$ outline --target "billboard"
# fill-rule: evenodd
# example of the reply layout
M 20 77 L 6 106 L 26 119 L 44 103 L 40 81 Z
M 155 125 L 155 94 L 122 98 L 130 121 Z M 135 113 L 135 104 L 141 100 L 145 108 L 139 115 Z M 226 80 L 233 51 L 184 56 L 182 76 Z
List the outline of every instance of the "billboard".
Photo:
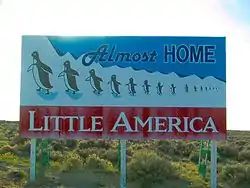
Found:
M 22 36 L 22 45 L 21 86 L 20 115 L 20 136 L 28 138 L 74 138 L 131 139 L 141 140 L 154 139 L 174 139 L 197 140 L 209 139 L 220 140 L 226 139 L 226 37 L 186 37 L 122 36 L 91 37 L 39 36 Z

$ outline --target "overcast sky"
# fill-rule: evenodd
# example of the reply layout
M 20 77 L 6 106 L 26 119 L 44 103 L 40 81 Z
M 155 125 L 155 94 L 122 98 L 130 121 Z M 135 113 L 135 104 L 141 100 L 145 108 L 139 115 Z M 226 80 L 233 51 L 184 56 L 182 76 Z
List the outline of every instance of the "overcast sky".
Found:
M 250 50 L 250 14 L 249 10 L 250 4 L 250 0 L 149 0 L 145 0 L 141 1 L 137 0 L 87 0 L 11 0 L 0 0 L 0 76 L 0 119 L 11 120 L 19 120 L 20 76 L 21 52 L 21 35 L 26 34 L 53 35 L 150 35 L 205 36 L 227 36 L 227 81 L 228 129 L 235 129 L 250 130 L 248 106 L 250 106 L 250 82 L 248 70 L 250 62 L 249 58 Z

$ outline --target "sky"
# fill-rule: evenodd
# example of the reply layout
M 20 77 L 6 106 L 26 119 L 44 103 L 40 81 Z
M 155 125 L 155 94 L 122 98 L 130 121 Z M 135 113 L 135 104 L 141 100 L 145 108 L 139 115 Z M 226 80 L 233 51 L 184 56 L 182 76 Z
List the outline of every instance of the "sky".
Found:
M 248 105 L 250 105 L 250 82 L 248 70 L 250 62 L 249 58 L 250 50 L 250 0 L 176 0 L 172 1 L 162 0 L 145 0 L 141 1 L 129 0 L 56 0 L 0 0 L 0 92 L 0 120 L 19 120 L 20 90 L 21 45 L 21 36 L 30 34 L 43 35 L 136 35 L 195 36 L 227 36 L 227 125 L 228 129 L 242 130 L 250 130 L 250 124 L 247 118 L 250 114 L 248 111 Z

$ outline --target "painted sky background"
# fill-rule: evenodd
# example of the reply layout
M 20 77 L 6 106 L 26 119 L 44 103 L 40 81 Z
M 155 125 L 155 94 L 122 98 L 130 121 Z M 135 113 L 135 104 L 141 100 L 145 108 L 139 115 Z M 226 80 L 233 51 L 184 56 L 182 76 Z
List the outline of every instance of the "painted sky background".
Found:
M 128 36 L 124 37 L 73 37 L 67 38 L 67 37 L 49 36 L 48 39 L 59 56 L 62 56 L 69 52 L 73 56 L 75 60 L 79 59 L 84 54 L 98 51 L 101 45 L 105 44 L 109 46 L 105 49 L 111 54 L 114 43 L 116 45 L 116 49 L 112 58 L 115 59 L 118 52 L 127 52 L 134 53 L 138 52 L 142 54 L 146 50 L 148 54 L 154 51 L 157 53 L 154 63 L 148 61 L 146 62 L 133 62 L 124 60 L 120 61 L 120 57 L 117 61 L 114 60 L 110 62 L 107 61 L 99 62 L 97 58 L 96 61 L 104 67 L 119 66 L 117 67 L 126 68 L 131 67 L 135 70 L 145 70 L 150 73 L 159 72 L 165 75 L 174 72 L 181 78 L 193 75 L 195 75 L 203 79 L 207 77 L 212 76 L 217 79 L 224 82 L 226 81 L 226 73 L 225 69 L 226 65 L 225 48 L 225 37 L 166 37 L 162 36 L 156 37 L 149 36 L 145 37 Z M 212 58 L 217 62 L 212 64 L 206 63 L 176 63 L 171 63 L 171 61 L 178 61 L 177 58 L 173 59 L 170 54 L 167 57 L 167 64 L 166 61 L 165 53 L 172 51 L 172 46 L 173 44 L 177 46 L 183 45 L 183 44 L 188 46 L 191 44 L 196 46 L 203 45 L 214 45 L 215 47 L 214 57 Z M 180 56 L 185 58 L 185 53 L 180 50 Z M 164 50 L 164 46 L 168 46 L 168 50 Z M 108 61 L 108 54 L 106 57 Z
M 19 120 L 20 73 L 21 53 L 21 35 L 35 34 L 38 35 L 125 35 L 154 35 L 195 36 L 227 36 L 227 79 L 228 129 L 233 129 L 250 130 L 250 126 L 248 121 L 250 101 L 249 78 L 249 66 L 250 62 L 249 58 L 250 48 L 250 14 L 249 10 L 250 4 L 250 0 L 177 0 L 173 1 L 151 0 L 138 1 L 130 0 L 108 0 L 104 1 L 100 0 L 40 0 L 1 0 L 0 11 L 0 88 L 0 119 L 13 120 Z

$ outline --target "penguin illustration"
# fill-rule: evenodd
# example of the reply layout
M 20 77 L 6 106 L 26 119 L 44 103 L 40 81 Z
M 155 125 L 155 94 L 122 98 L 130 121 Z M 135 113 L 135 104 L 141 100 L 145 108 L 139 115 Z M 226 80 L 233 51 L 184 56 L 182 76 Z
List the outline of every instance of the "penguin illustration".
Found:
M 185 86 L 185 90 L 188 94 L 189 89 L 187 83 Z
M 129 94 L 133 96 L 134 96 L 136 92 L 135 87 L 136 86 L 138 85 L 136 83 L 135 85 L 133 78 L 130 78 L 129 81 L 129 83 L 125 85 L 128 86 Z
M 170 88 L 172 96 L 173 95 L 177 94 L 176 93 L 176 86 L 173 84 L 171 84 Z
M 148 80 L 145 80 L 143 86 L 142 86 L 146 95 L 150 94 L 149 93 L 149 88 L 152 86 L 148 84 Z
M 111 80 L 107 83 L 111 85 L 111 90 L 113 95 L 118 96 L 120 93 L 119 89 L 119 85 L 121 85 L 121 83 L 120 82 L 116 80 L 116 75 L 112 75 L 111 78 Z
M 40 59 L 39 54 L 37 51 L 34 51 L 31 55 L 33 58 L 33 62 L 28 68 L 27 72 L 32 71 L 33 77 L 34 80 L 37 86 L 38 86 L 37 91 L 41 91 L 41 89 L 45 90 L 47 95 L 48 93 L 49 95 L 49 90 L 53 88 L 52 84 L 51 86 L 49 75 L 51 74 L 53 75 L 52 69 L 47 65 L 43 63 Z
M 157 93 L 158 95 L 162 95 L 162 91 L 163 85 L 159 82 L 158 81 L 157 85 L 156 89 L 157 87 Z
M 72 91 L 74 95 L 75 93 L 75 92 L 79 91 L 76 80 L 76 76 L 79 76 L 79 73 L 75 70 L 71 68 L 70 61 L 65 61 L 63 65 L 64 65 L 64 69 L 58 76 L 58 77 L 62 77 L 63 75 L 64 79 L 64 82 L 67 89 L 66 88 L 66 92 Z
M 103 82 L 102 78 L 101 78 L 97 76 L 96 77 L 95 71 L 96 70 L 92 69 L 89 71 L 90 75 L 90 76 L 85 79 L 85 81 L 89 81 L 91 86 L 94 90 L 93 92 L 99 94 L 103 91 L 101 87 L 101 82 Z
M 195 85 L 194 87 L 194 91 L 197 92 L 198 90 L 198 89 Z

